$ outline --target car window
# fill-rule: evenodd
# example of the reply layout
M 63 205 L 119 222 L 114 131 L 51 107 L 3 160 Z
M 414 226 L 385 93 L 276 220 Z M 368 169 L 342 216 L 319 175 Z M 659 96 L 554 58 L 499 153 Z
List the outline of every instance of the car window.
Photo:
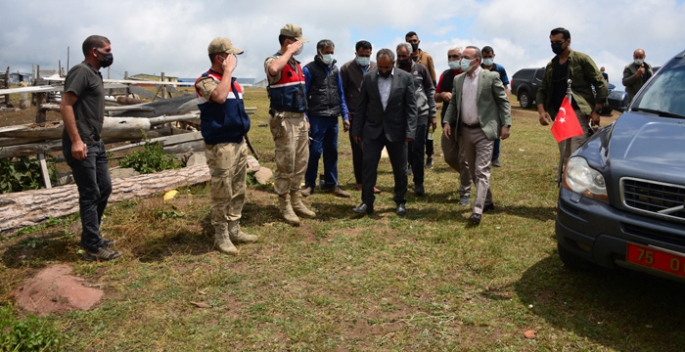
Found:
M 544 69 L 540 69 L 536 71 L 536 79 L 540 81 L 542 81 L 544 74 L 545 70 Z
M 685 85 L 685 60 L 681 59 L 676 59 L 677 61 L 663 69 L 661 71 L 659 75 L 654 76 L 648 87 L 638 96 L 634 105 L 639 110 L 645 109 L 650 110 L 683 116 L 685 116 Z
M 517 79 L 518 80 L 528 80 L 532 77 L 533 73 L 533 70 L 527 69 L 523 69 L 525 70 L 521 70 L 516 73 L 513 78 Z

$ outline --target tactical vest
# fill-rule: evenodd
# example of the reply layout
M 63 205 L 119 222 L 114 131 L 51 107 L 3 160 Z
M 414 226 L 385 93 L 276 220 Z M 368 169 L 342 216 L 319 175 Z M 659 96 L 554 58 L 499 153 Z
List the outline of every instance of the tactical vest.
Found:
M 281 72 L 281 79 L 277 82 L 269 85 L 268 89 L 270 100 L 270 107 L 274 110 L 296 112 L 305 112 L 307 109 L 307 104 L 305 90 L 305 77 L 298 61 L 294 69 L 290 63 L 286 64 Z M 282 55 L 277 53 L 274 56 L 278 58 Z
M 200 111 L 201 127 L 201 132 L 206 144 L 212 145 L 222 143 L 242 143 L 244 134 L 245 136 L 250 128 L 250 119 L 244 108 L 243 95 L 242 87 L 236 82 L 236 78 L 231 78 L 231 87 L 225 102 L 221 104 L 206 100 L 200 93 L 196 86 L 196 96 L 198 99 L 198 107 Z M 211 77 L 215 82 L 220 83 L 222 78 L 222 74 L 209 70 L 201 75 L 196 81 L 196 85 L 200 79 L 207 77 Z

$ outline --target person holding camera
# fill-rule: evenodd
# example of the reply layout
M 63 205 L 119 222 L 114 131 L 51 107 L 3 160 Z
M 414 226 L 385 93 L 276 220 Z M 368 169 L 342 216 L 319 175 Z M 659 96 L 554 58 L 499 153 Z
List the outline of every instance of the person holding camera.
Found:
M 630 104 L 637 93 L 642 87 L 653 75 L 652 66 L 644 61 L 646 56 L 644 49 L 638 49 L 634 51 L 633 57 L 634 61 L 627 65 L 624 69 L 622 82 L 628 95 L 628 104 Z

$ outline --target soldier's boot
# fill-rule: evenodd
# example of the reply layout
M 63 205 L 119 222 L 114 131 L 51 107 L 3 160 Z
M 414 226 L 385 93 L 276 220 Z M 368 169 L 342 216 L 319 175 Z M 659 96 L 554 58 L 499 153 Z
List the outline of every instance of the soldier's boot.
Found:
M 279 209 L 283 217 L 286 221 L 288 223 L 295 226 L 300 225 L 300 220 L 295 213 L 291 204 L 290 194 L 286 194 L 284 195 L 279 195 Z
M 232 242 L 239 243 L 250 243 L 257 242 L 258 238 L 256 235 L 250 235 L 243 232 L 240 227 L 239 221 L 231 221 L 228 225 L 229 237 Z
M 302 217 L 307 218 L 316 218 L 316 213 L 310 209 L 306 207 L 302 201 L 302 197 L 299 190 L 290 193 L 291 199 L 292 207 L 296 214 Z
M 238 250 L 231 241 L 228 227 L 228 223 L 224 222 L 213 224 L 215 231 L 215 243 L 218 247 L 221 252 L 234 255 L 238 254 Z

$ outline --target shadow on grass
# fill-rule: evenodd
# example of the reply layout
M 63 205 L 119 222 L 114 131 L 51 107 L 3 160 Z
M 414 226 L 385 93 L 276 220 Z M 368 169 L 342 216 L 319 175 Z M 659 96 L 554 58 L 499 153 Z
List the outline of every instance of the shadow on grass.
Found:
M 553 255 L 540 261 L 528 269 L 514 286 L 520 298 L 525 305 L 532 305 L 531 312 L 543 318 L 556 328 L 563 331 L 572 331 L 577 335 L 615 350 L 626 351 L 681 351 L 685 349 L 685 336 L 682 332 L 685 325 L 685 306 L 681 303 L 685 292 L 685 285 L 676 282 L 622 269 L 614 270 L 599 269 L 587 272 L 574 272 L 563 266 L 557 255 Z
M 27 265 L 31 267 L 37 268 L 45 266 L 48 262 L 75 262 L 80 260 L 80 255 L 77 254 L 78 244 L 74 239 L 62 234 L 54 234 L 43 236 L 29 236 L 8 247 L 4 252 L 2 256 L 2 263 L 8 268 L 16 268 Z

